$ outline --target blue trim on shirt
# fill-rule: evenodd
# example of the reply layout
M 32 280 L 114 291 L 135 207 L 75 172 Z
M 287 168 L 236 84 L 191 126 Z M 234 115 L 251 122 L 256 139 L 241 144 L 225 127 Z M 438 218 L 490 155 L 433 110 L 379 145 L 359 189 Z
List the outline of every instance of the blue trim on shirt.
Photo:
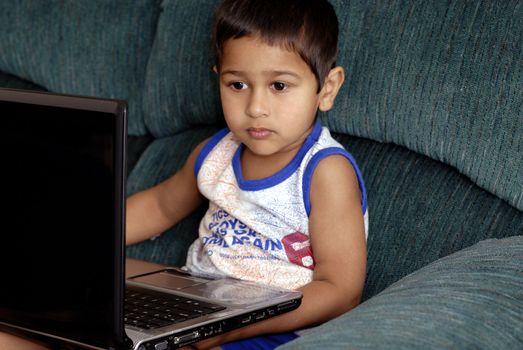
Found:
M 313 129 L 291 162 L 278 172 L 266 178 L 255 180 L 247 180 L 243 178 L 241 166 L 241 154 L 245 146 L 242 143 L 234 155 L 232 162 L 233 167 L 237 182 L 240 188 L 241 189 L 247 191 L 254 191 L 266 189 L 276 185 L 282 182 L 292 175 L 299 167 L 305 155 L 317 141 L 321 133 L 322 129 L 319 119 L 315 124 Z
M 367 196 L 363 178 L 355 160 L 352 155 L 342 148 L 336 147 L 330 147 L 319 151 L 312 157 L 307 166 L 303 177 L 302 188 L 303 198 L 307 215 L 310 216 L 311 207 L 310 198 L 310 190 L 313 174 L 320 161 L 331 155 L 341 155 L 349 160 L 355 171 L 358 181 L 361 194 L 362 209 L 364 216 L 367 210 Z
M 195 162 L 194 171 L 195 176 L 197 177 L 202 165 L 204 161 L 207 156 L 212 150 L 230 131 L 228 128 L 224 128 L 211 137 L 211 138 L 207 143 L 202 149 L 197 158 Z

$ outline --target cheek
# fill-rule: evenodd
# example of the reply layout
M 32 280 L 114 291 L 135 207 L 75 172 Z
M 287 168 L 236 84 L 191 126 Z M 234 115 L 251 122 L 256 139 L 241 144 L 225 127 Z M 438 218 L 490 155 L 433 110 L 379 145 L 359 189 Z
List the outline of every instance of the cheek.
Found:
M 221 95 L 220 95 L 223 113 L 226 118 L 231 117 L 238 113 L 239 108 L 240 104 L 238 100 L 233 98 L 228 93 L 221 90 Z
M 230 103 L 233 101 L 224 101 L 222 98 L 222 108 L 225 121 L 228 127 L 232 131 L 237 131 L 244 128 L 244 120 L 245 120 L 242 116 L 243 114 L 237 103 Z
M 307 119 L 308 116 L 314 117 L 316 115 L 316 111 L 318 107 L 318 99 L 317 95 L 313 94 L 303 94 L 299 95 L 295 95 L 282 103 L 278 104 L 278 109 L 279 107 L 281 113 L 289 118 L 295 119 L 299 121 L 302 120 Z

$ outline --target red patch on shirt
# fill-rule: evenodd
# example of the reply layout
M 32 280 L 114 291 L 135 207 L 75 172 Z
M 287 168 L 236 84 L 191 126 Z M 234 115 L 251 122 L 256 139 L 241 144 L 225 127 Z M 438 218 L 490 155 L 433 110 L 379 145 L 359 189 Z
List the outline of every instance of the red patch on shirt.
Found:
M 313 270 L 315 266 L 311 244 L 308 236 L 300 232 L 297 232 L 292 234 L 285 236 L 282 240 L 283 245 L 289 261 L 293 263 Z

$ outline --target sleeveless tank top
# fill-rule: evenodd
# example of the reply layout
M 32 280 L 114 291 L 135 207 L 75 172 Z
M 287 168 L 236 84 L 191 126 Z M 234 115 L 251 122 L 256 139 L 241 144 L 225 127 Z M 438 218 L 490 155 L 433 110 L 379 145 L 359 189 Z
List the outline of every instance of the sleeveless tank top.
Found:
M 361 193 L 366 237 L 368 229 L 368 219 L 366 193 L 362 177 L 354 159 L 337 141 L 332 138 L 327 128 L 322 128 L 318 121 L 297 154 L 286 167 L 273 175 L 259 180 L 245 180 L 242 175 L 240 160 L 241 153 L 244 147 L 227 128 L 214 135 L 204 147 L 196 160 L 195 169 L 199 190 L 209 201 L 209 207 L 199 226 L 199 237 L 189 248 L 186 267 L 193 274 L 211 276 L 226 276 L 291 289 L 296 289 L 310 282 L 314 267 L 314 259 L 309 238 L 310 188 L 313 173 L 320 161 L 331 155 L 341 155 L 347 158 L 353 166 L 357 176 Z

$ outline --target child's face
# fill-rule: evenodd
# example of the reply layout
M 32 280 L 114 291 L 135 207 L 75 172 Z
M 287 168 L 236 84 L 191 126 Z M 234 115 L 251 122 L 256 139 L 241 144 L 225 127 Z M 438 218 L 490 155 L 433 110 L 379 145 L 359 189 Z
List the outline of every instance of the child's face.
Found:
M 317 92 L 317 81 L 310 68 L 297 53 L 276 46 L 270 46 L 255 37 L 246 36 L 239 39 L 230 39 L 225 44 L 219 73 L 221 98 L 224 115 L 229 128 L 255 155 L 268 156 L 278 153 L 297 151 L 312 129 L 319 104 L 320 96 Z

